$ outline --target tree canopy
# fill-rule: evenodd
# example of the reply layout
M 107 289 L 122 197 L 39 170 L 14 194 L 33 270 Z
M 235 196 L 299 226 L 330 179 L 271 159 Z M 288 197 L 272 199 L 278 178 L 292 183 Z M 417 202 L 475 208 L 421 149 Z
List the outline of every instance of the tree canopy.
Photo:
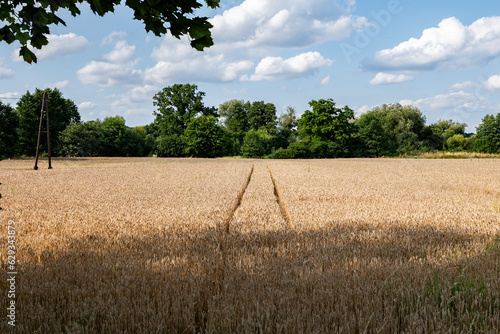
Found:
M 161 91 L 156 94 L 153 98 L 153 105 L 158 108 L 154 113 L 155 117 L 154 126 L 157 135 L 182 135 L 188 126 L 190 120 L 200 115 L 216 115 L 215 108 L 205 107 L 203 101 L 204 92 L 199 92 L 196 85 L 186 84 L 175 84 L 172 86 L 166 87 Z
M 75 17 L 81 14 L 78 4 L 88 3 L 93 13 L 102 16 L 109 12 L 114 12 L 116 6 L 121 4 L 122 0 L 44 0 L 36 1 L 32 0 L 26 1 L 12 0 L 0 2 L 0 18 L 5 24 L 0 30 L 0 40 L 10 44 L 17 41 L 21 44 L 19 54 L 27 63 L 38 62 L 35 54 L 29 47 L 40 49 L 49 43 L 47 36 L 50 32 L 50 25 L 67 24 L 57 15 L 59 10 L 67 10 Z M 208 22 L 208 18 L 195 16 L 193 11 L 203 6 L 196 0 L 126 0 L 125 5 L 134 11 L 134 19 L 144 22 L 146 32 L 153 32 L 157 37 L 169 32 L 178 39 L 183 35 L 188 35 L 191 40 L 190 45 L 201 52 L 206 47 L 210 47 L 213 43 L 210 30 L 213 26 Z M 203 0 L 211 8 L 218 8 L 220 0 Z
M 122 116 L 107 117 L 103 120 L 81 122 L 77 108 L 73 101 L 65 98 L 58 89 L 36 90 L 34 94 L 28 92 L 20 98 L 15 108 L 0 101 L 0 159 L 25 155 L 32 156 L 35 151 L 43 93 L 48 92 L 51 127 L 51 140 L 54 156 L 117 156 L 204 157 L 237 156 L 256 158 L 334 158 L 396 156 L 437 151 L 500 153 L 500 115 L 486 115 L 477 129 L 477 134 L 465 133 L 466 124 L 453 121 L 438 119 L 434 124 L 426 125 L 424 116 L 418 108 L 397 104 L 384 104 L 355 117 L 353 110 L 346 106 L 338 108 L 332 98 L 309 101 L 310 109 L 297 117 L 294 107 L 287 107 L 277 118 L 274 104 L 262 101 L 229 100 L 220 104 L 218 108 L 205 106 L 203 99 L 206 94 L 191 84 L 175 84 L 159 91 L 153 98 L 155 121 L 145 126 L 129 127 Z M 42 155 L 46 145 L 45 136 L 42 136 Z
M 42 96 L 46 91 L 49 101 L 48 105 L 50 121 L 51 143 L 56 154 L 60 148 L 58 144 L 59 134 L 72 122 L 80 122 L 80 115 L 77 107 L 72 100 L 64 98 L 62 92 L 57 89 L 48 89 L 44 90 L 36 89 L 34 94 L 28 92 L 21 97 L 17 104 L 17 111 L 19 119 L 18 133 L 19 143 L 19 153 L 26 155 L 34 155 L 36 148 L 38 128 L 39 129 L 40 114 L 42 103 Z M 47 144 L 42 141 L 42 145 Z M 45 122 L 41 125 L 45 126 Z
M 353 122 L 354 120 L 354 113 L 349 107 L 339 108 L 335 107 L 335 102 L 331 99 L 321 99 L 317 101 L 313 100 L 308 104 L 312 107 L 312 111 L 306 110 L 298 122 L 299 129 L 299 133 L 302 137 L 320 140 L 337 142 L 343 145 L 350 137 L 354 130 Z
M 477 147 L 480 151 L 488 153 L 500 153 L 500 112 L 496 116 L 492 115 L 486 115 L 483 119 L 481 124 L 477 128 Z
M 17 148 L 18 138 L 16 131 L 19 122 L 18 117 L 13 108 L 7 104 L 3 104 L 0 100 L 0 159 L 13 157 L 16 153 Z

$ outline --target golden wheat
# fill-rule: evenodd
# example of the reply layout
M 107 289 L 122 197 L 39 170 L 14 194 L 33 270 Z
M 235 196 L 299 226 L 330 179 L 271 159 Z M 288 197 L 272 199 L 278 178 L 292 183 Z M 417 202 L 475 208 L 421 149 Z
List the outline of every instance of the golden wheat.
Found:
M 327 333 L 462 332 L 495 333 L 500 326 L 500 162 L 496 160 L 418 160 L 372 159 L 291 161 L 268 161 L 225 159 L 56 159 L 53 170 L 32 170 L 30 161 L 0 161 L 2 204 L 0 215 L 3 227 L 11 219 L 17 222 L 17 324 L 14 333 L 189 333 L 200 332 Z M 1 271 L 0 286 L 3 295 L 7 289 L 6 270 Z M 9 330 L 6 318 L 0 322 L 0 332 Z M 7 235 L 5 227 L 0 243 L 7 246 Z M 0 308 L 6 309 L 8 300 L 0 299 Z M 5 246 L 2 246 L 2 265 L 5 269 Z

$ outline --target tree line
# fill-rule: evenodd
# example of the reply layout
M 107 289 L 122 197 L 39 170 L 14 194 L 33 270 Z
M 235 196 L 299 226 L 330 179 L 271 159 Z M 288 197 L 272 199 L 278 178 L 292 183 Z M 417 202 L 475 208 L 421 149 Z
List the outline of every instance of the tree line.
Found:
M 205 106 L 203 99 L 206 93 L 198 91 L 196 84 L 175 84 L 164 88 L 153 97 L 155 119 L 151 124 L 137 127 L 127 127 L 122 116 L 107 117 L 103 120 L 82 122 L 77 106 L 57 89 L 36 90 L 33 94 L 28 92 L 20 98 L 15 108 L 0 101 L 0 159 L 22 156 L 33 156 L 35 152 L 43 92 L 48 92 L 53 155 L 78 157 L 93 156 L 124 156 L 197 157 L 242 156 L 246 158 L 318 158 L 395 156 L 412 152 L 447 151 L 469 151 L 491 153 L 500 153 L 500 113 L 484 117 L 475 134 L 465 133 L 466 124 L 447 120 L 440 120 L 427 126 L 425 117 L 417 107 L 397 104 L 385 104 L 356 117 L 353 110 L 346 106 L 339 108 L 332 99 L 313 100 L 309 102 L 310 109 L 298 117 L 294 108 L 289 106 L 279 117 L 274 104 L 262 101 L 253 102 L 235 99 L 222 103 L 218 108 Z M 46 148 L 46 143 L 42 142 L 42 153 Z

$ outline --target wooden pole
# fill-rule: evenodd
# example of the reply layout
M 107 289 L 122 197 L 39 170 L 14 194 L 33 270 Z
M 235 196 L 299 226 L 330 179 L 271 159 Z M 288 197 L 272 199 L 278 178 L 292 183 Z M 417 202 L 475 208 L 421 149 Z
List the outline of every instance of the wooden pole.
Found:
M 49 116 L 49 112 L 48 105 L 49 103 L 48 96 L 45 100 L 46 119 L 47 125 L 47 138 L 48 156 L 48 165 L 49 163 L 48 169 L 52 169 L 51 162 L 51 152 L 50 135 Z
M 40 143 L 42 130 L 43 112 L 45 103 L 45 99 L 46 93 L 44 93 L 42 100 L 42 104 L 40 118 L 38 135 L 36 152 L 35 163 L 33 169 L 36 170 L 38 169 L 37 162 L 38 164 L 39 153 Z

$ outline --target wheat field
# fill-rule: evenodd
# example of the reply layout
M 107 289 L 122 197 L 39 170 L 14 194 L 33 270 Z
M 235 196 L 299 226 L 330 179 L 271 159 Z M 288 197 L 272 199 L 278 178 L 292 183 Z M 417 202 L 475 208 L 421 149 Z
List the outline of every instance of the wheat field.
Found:
M 0 206 L 2 270 L 0 274 L 0 289 L 3 296 L 7 295 L 7 225 L 9 220 L 16 222 L 16 327 L 9 326 L 6 314 L 8 299 L 0 299 L 3 317 L 0 321 L 0 332 L 27 333 L 497 333 L 500 326 L 500 161 L 496 159 L 426 160 L 393 159 L 279 160 L 119 158 L 57 159 L 49 171 L 43 161 L 38 171 L 32 170 L 32 160 L 0 161 Z

